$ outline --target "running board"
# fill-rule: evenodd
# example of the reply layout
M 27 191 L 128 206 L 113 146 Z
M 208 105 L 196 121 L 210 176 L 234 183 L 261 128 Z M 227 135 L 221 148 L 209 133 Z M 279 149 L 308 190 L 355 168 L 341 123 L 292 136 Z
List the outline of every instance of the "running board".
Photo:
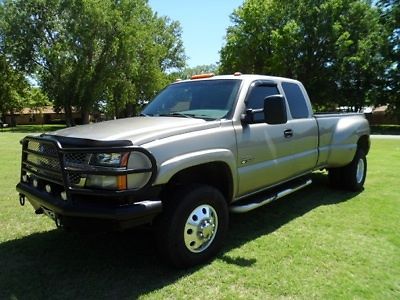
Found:
M 310 179 L 304 182 L 304 180 L 300 185 L 296 185 L 290 188 L 289 188 L 270 194 L 265 198 L 261 198 L 261 200 L 258 196 L 253 202 L 245 201 L 247 202 L 241 205 L 233 205 L 230 207 L 230 211 L 236 213 L 244 213 L 252 210 L 267 204 L 278 199 L 290 194 L 307 186 L 311 184 L 312 180 Z

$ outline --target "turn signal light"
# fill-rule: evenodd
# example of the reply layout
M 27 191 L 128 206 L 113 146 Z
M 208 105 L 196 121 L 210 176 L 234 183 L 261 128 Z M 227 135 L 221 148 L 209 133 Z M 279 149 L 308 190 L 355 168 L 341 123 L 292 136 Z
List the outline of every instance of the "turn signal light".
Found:
M 125 175 L 121 175 L 123 176 L 118 176 L 117 179 L 117 186 L 118 190 L 126 190 L 127 188 L 127 176 Z

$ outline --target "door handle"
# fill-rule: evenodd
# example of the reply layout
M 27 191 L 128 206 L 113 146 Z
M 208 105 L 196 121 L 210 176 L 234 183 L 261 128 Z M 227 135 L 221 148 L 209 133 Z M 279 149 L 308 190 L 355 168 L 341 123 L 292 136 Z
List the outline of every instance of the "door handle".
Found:
M 292 129 L 288 129 L 284 131 L 284 137 L 287 138 L 291 138 L 293 135 L 293 131 Z

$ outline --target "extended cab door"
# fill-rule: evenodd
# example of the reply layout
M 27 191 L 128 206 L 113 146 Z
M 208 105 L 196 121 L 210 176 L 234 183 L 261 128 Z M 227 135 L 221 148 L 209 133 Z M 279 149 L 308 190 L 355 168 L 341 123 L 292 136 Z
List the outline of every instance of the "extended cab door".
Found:
M 252 84 L 245 101 L 247 109 L 262 109 L 266 97 L 282 93 L 288 101 L 287 110 L 287 122 L 283 124 L 265 124 L 263 112 L 255 112 L 253 122 L 244 124 L 240 127 L 236 127 L 238 150 L 239 196 L 260 190 L 289 179 L 313 169 L 316 165 L 318 154 L 317 148 L 318 138 L 318 130 L 316 121 L 312 116 L 303 95 L 299 96 L 299 90 L 302 94 L 301 88 L 294 83 L 284 84 L 280 87 L 275 83 L 266 81 L 257 81 Z

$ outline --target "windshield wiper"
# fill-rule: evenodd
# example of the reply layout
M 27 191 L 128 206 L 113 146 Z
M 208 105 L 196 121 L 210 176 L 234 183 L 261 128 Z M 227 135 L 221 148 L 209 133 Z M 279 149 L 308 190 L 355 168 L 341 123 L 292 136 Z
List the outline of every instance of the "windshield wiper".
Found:
M 194 114 L 190 114 L 179 112 L 169 112 L 171 113 L 163 114 L 158 115 L 160 116 L 164 116 L 181 117 L 190 118 L 194 118 L 195 116 Z
M 150 114 L 140 113 L 139 116 L 150 117 L 148 116 L 153 116 L 153 114 Z

